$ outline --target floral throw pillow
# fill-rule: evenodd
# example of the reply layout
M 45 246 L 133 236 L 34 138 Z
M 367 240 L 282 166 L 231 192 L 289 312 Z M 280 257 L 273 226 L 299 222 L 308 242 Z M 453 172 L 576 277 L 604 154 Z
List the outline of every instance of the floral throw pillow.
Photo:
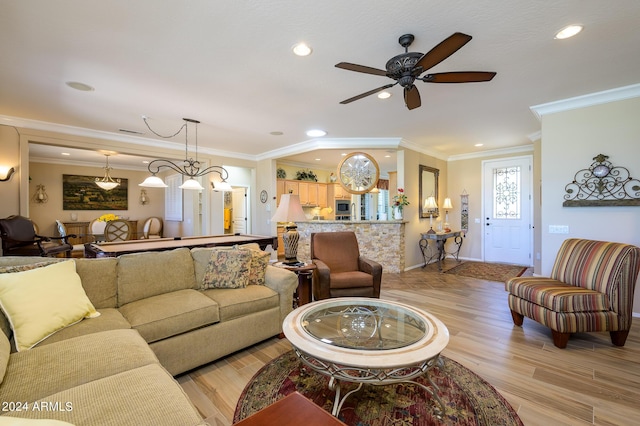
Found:
M 247 286 L 249 282 L 249 278 L 252 255 L 248 250 L 241 250 L 233 249 L 231 250 L 213 250 L 205 272 L 201 289 L 224 288 L 243 288 Z
M 249 278 L 249 285 L 265 285 L 265 279 L 266 267 L 268 266 L 270 258 L 270 253 L 259 250 L 251 250 L 244 249 L 252 254 L 251 260 Z

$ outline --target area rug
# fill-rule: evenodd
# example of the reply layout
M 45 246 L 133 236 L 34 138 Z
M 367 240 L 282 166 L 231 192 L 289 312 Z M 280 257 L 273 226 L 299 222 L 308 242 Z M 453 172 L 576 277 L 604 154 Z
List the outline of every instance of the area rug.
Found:
M 504 282 L 511 278 L 520 276 L 526 271 L 527 267 L 523 266 L 492 263 L 474 262 L 468 261 L 454 267 L 446 271 L 444 273 L 492 281 Z
M 416 385 L 408 383 L 380 386 L 366 385 L 359 391 L 349 396 L 343 406 L 338 418 L 349 426 L 403 426 L 450 425 L 522 425 L 521 421 L 511 406 L 495 389 L 479 376 L 456 362 L 443 356 L 443 366 L 431 368 L 429 375 L 440 390 L 439 394 L 445 406 L 445 414 L 442 420 L 436 419 L 435 408 L 439 406 L 423 389 Z M 290 351 L 278 357 L 263 367 L 252 379 L 242 392 L 234 414 L 234 424 L 297 390 L 317 405 L 330 412 L 333 405 L 334 393 L 328 389 L 328 378 L 304 366 L 294 352 Z M 356 385 L 346 383 L 341 387 L 343 395 Z M 415 380 L 428 386 L 428 382 L 423 376 Z

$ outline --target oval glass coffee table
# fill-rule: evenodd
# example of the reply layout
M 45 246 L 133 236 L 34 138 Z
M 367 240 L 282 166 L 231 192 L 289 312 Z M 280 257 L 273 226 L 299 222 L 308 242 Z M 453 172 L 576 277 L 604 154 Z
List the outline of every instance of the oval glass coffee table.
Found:
M 424 389 L 439 405 L 438 417 L 444 415 L 444 405 L 438 394 L 439 390 L 429 377 L 429 369 L 442 363 L 439 356 L 450 340 L 448 330 L 440 320 L 425 311 L 401 303 L 377 299 L 356 297 L 329 299 L 310 303 L 292 311 L 284 320 L 283 331 L 303 363 L 315 371 L 330 377 L 329 388 L 336 393 L 332 413 L 336 417 L 348 396 L 361 389 L 363 384 L 384 385 L 402 382 L 414 383 Z M 341 396 L 340 381 L 358 383 L 358 387 Z M 431 386 L 426 386 L 413 380 L 423 374 Z

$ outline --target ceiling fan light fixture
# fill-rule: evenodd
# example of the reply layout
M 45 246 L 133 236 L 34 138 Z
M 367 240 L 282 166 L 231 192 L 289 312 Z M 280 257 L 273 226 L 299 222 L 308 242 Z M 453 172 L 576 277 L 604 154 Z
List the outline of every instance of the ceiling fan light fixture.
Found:
M 556 33 L 554 38 L 557 39 L 566 39 L 574 36 L 581 32 L 583 30 L 583 26 L 578 24 L 573 24 L 565 27 Z
M 295 44 L 292 48 L 292 49 L 295 55 L 304 57 L 309 55 L 312 53 L 312 49 L 308 45 L 303 42 L 302 42 Z

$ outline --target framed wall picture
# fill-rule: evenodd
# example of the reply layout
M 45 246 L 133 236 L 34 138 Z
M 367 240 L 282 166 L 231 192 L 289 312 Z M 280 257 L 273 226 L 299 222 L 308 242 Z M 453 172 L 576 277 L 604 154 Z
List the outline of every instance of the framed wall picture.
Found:
M 102 176 L 92 176 L 70 175 L 63 174 L 63 210 L 128 210 L 128 179 L 120 179 L 120 185 L 109 191 L 102 189 L 95 184 L 96 178 L 100 179 Z

